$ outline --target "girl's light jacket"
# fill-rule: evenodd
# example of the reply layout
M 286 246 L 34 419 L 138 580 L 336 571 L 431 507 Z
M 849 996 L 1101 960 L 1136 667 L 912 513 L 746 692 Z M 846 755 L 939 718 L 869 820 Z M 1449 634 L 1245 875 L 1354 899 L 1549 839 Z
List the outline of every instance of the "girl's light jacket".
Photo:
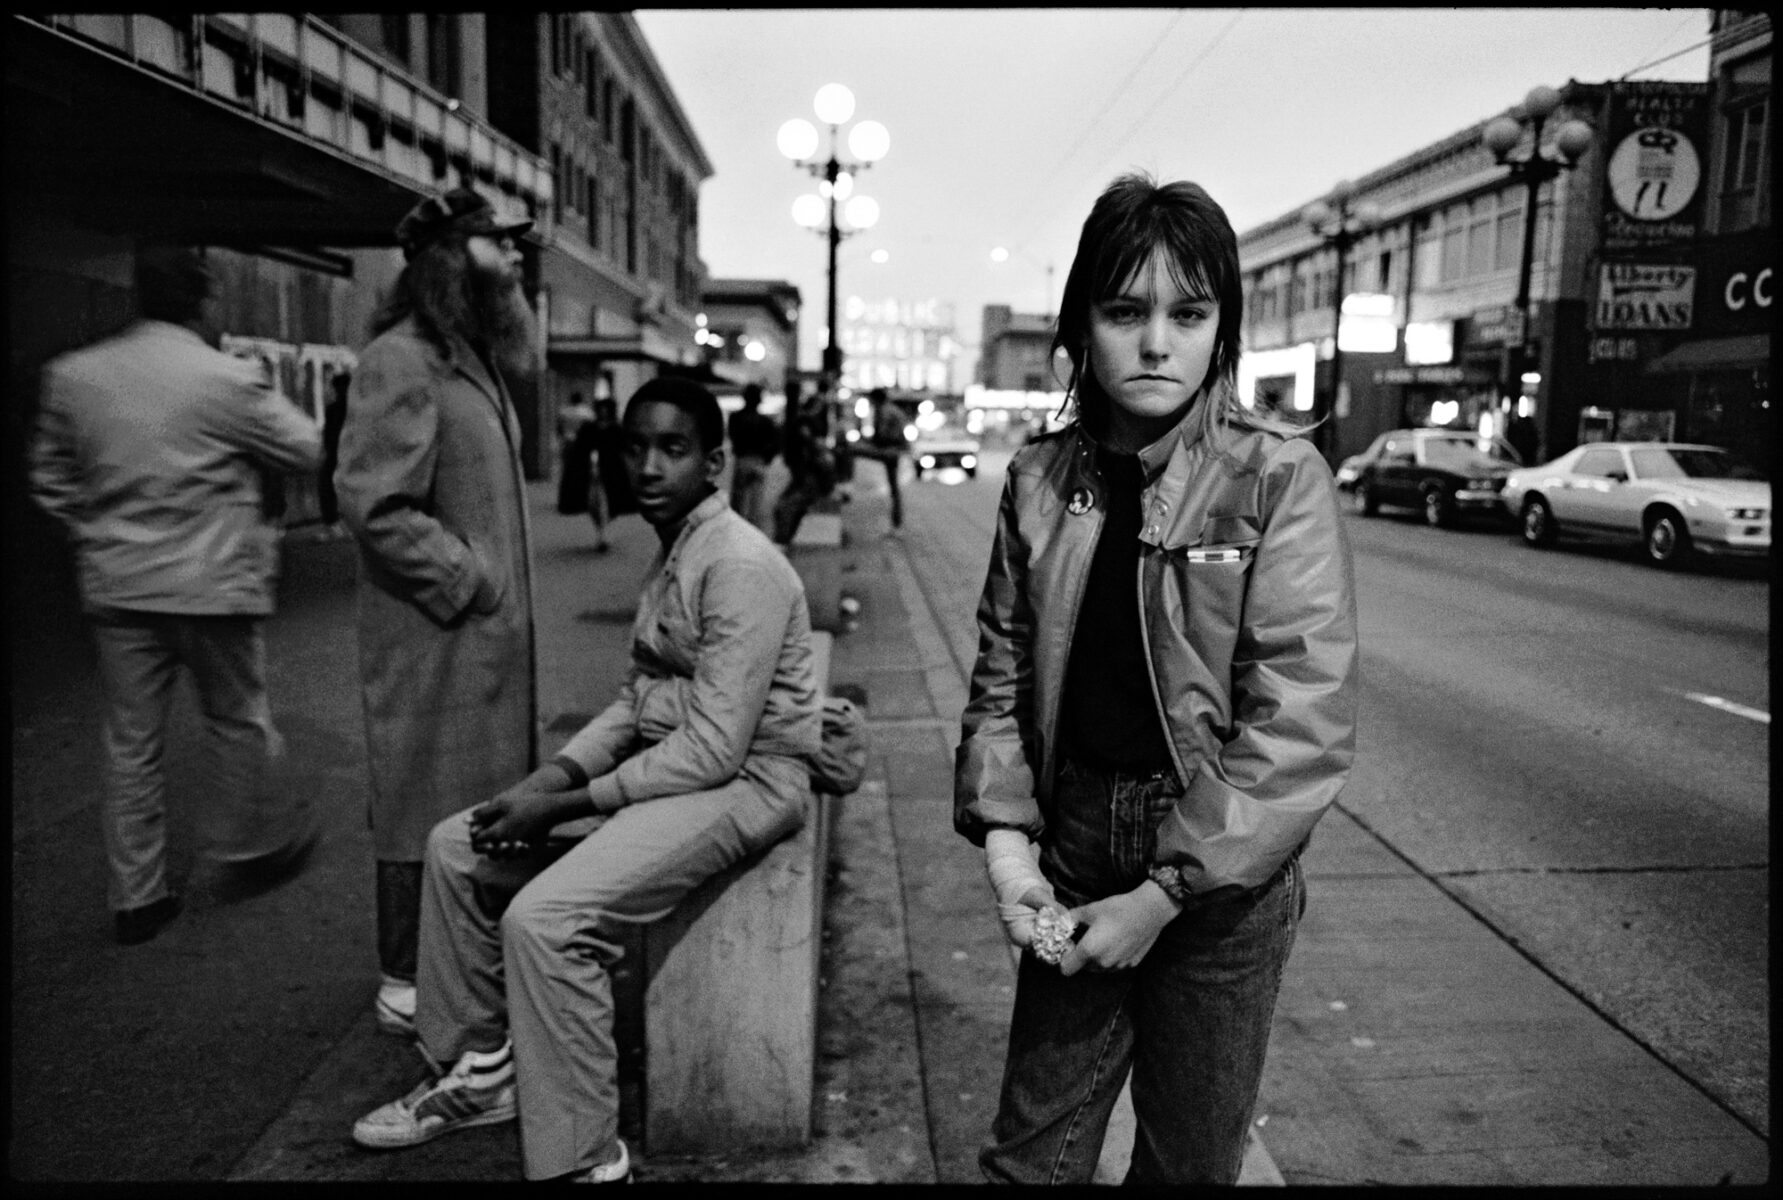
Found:
M 1298 847 L 1345 785 L 1354 751 L 1358 649 L 1352 563 L 1329 468 L 1308 441 L 1228 426 L 1205 438 L 1194 407 L 1176 428 L 1140 453 L 1144 479 L 1138 591 L 1152 688 L 1184 794 L 1159 827 L 1156 863 L 1178 867 L 1191 893 L 1261 886 Z M 955 765 L 955 827 L 977 845 L 992 827 L 1015 827 L 1040 842 L 1048 825 L 1058 763 L 1060 702 L 1081 598 L 1106 511 L 1093 438 L 1079 422 L 1024 447 L 1010 463 L 978 616 L 980 644 Z

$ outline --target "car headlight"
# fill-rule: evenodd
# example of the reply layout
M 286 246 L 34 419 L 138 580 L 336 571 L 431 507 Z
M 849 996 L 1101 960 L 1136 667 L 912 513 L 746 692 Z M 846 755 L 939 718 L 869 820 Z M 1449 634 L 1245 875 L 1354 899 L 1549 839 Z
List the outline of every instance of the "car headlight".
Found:
M 977 460 L 975 455 L 969 453 L 961 456 L 960 460 L 960 464 L 963 468 L 970 469 L 975 467 Z
M 1761 508 L 1738 508 L 1728 510 L 1729 517 L 1734 520 L 1747 521 L 1763 520 L 1768 510 Z

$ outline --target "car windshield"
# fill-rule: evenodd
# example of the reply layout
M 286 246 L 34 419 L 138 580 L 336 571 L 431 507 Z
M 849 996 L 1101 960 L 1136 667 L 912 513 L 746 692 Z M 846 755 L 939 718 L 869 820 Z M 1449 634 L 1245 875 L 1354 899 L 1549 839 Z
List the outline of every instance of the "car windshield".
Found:
M 1458 470 L 1470 470 L 1516 464 L 1507 458 L 1482 452 L 1472 439 L 1430 438 L 1423 441 L 1423 453 L 1426 464 Z
M 1728 453 L 1715 449 L 1646 447 L 1631 449 L 1630 456 L 1637 475 L 1645 479 L 1678 478 L 1705 478 L 1764 479 L 1760 472 L 1737 461 Z

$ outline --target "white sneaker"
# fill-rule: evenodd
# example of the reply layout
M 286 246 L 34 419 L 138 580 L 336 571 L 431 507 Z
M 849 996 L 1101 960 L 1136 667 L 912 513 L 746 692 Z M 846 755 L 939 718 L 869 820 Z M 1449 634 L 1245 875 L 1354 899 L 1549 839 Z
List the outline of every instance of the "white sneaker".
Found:
M 413 983 L 384 976 L 376 998 L 375 1008 L 378 1027 L 383 1032 L 412 1039 L 415 1035 L 414 1019 L 416 1004 L 416 989 Z
M 407 1148 L 460 1129 L 514 1120 L 517 1111 L 511 1043 L 505 1043 L 498 1051 L 482 1054 L 467 1051 L 447 1075 L 421 1083 L 403 1098 L 387 1103 L 361 1118 L 353 1127 L 353 1138 L 359 1145 L 374 1149 Z
M 632 1183 L 632 1176 L 628 1150 L 622 1139 L 617 1139 L 619 1147 L 619 1157 L 613 1162 L 592 1168 L 588 1171 L 577 1175 L 570 1180 L 574 1183 Z

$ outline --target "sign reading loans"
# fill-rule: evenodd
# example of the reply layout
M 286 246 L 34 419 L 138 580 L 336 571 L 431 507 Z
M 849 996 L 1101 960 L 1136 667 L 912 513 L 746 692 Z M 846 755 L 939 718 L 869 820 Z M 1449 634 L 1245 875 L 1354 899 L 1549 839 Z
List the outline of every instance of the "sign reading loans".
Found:
M 1600 268 L 1600 284 L 1593 324 L 1597 330 L 1685 330 L 1691 327 L 1696 270 L 1693 266 L 1609 263 Z

